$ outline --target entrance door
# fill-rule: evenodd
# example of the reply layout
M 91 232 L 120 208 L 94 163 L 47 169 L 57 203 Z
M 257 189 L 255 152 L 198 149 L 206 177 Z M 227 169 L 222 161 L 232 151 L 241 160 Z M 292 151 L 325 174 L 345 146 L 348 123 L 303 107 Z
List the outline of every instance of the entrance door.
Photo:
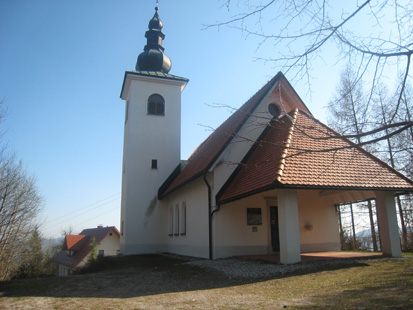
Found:
M 271 206 L 270 208 L 270 212 L 271 232 L 271 238 L 272 250 L 275 252 L 279 252 L 280 250 L 279 234 L 278 217 L 278 207 L 276 206 Z

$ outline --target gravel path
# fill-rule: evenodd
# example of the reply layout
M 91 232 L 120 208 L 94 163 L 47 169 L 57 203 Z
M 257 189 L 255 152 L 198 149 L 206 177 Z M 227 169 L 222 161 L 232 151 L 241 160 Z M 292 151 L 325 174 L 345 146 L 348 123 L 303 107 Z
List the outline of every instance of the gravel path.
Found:
M 291 265 L 285 265 L 265 262 L 254 260 L 248 260 L 229 258 L 230 259 L 208 260 L 192 260 L 184 264 L 217 271 L 232 279 L 258 278 L 279 276 L 296 272 L 306 272 L 322 268 L 333 268 L 336 266 L 354 265 L 362 262 L 364 260 L 358 259 L 331 260 L 311 262 L 307 262 Z

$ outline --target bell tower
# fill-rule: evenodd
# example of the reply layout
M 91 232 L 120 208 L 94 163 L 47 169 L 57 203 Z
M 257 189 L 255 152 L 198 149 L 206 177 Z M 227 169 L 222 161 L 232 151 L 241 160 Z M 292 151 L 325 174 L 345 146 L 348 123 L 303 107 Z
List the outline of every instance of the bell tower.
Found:
M 135 254 L 155 253 L 162 250 L 164 235 L 160 217 L 161 212 L 157 196 L 158 189 L 177 166 L 180 162 L 181 100 L 181 93 L 187 84 L 188 79 L 169 74 L 172 64 L 170 59 L 164 53 L 163 40 L 165 36 L 162 31 L 163 24 L 158 15 L 158 6 L 156 6 L 154 16 L 149 22 L 145 35 L 147 42 L 142 53 L 138 56 L 135 71 L 126 71 L 120 97 L 126 101 L 125 112 L 122 182 L 121 217 L 121 253 L 126 255 Z

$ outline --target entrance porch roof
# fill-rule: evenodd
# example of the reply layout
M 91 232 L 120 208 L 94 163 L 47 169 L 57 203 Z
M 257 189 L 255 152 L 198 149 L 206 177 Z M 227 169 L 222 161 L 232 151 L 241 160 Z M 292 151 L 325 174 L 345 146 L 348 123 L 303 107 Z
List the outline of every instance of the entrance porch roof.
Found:
M 348 190 L 409 192 L 413 191 L 413 181 L 391 167 L 376 157 L 342 136 L 303 111 L 296 109 L 279 119 L 275 120 L 266 128 L 261 136 L 217 195 L 217 202 L 221 204 L 240 199 L 261 192 L 277 188 L 297 188 L 331 190 Z

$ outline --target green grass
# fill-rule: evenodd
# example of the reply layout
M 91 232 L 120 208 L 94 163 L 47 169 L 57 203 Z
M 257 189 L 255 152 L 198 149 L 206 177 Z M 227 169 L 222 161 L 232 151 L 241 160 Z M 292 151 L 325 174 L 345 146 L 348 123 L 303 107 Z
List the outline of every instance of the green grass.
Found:
M 0 283 L 0 308 L 97 309 L 241 309 L 279 309 L 285 306 L 289 309 L 413 309 L 413 253 L 404 254 L 402 259 L 380 259 L 355 261 L 351 264 L 326 268 L 322 266 L 317 270 L 300 274 L 291 274 L 281 277 L 254 279 L 230 279 L 217 272 L 189 266 L 185 264 L 185 259 L 167 257 L 158 255 L 131 256 L 112 259 L 104 271 L 67 277 L 59 277 L 46 279 L 18 280 Z

